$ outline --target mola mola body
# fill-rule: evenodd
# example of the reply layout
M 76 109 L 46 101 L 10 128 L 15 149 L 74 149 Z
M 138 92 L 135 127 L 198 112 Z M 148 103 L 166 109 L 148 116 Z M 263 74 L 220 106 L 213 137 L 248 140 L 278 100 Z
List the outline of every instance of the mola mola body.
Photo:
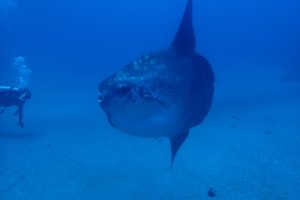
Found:
M 211 106 L 214 90 L 214 74 L 209 62 L 195 51 L 196 41 L 192 21 L 192 0 L 188 1 L 182 20 L 175 38 L 169 48 L 159 51 L 146 54 L 139 57 L 131 62 L 118 72 L 110 76 L 101 82 L 99 86 L 99 103 L 101 107 L 106 114 L 111 125 L 116 128 L 128 134 L 144 137 L 166 137 L 170 139 L 171 149 L 171 155 L 172 164 L 177 152 L 187 137 L 191 128 L 201 123 L 205 118 Z

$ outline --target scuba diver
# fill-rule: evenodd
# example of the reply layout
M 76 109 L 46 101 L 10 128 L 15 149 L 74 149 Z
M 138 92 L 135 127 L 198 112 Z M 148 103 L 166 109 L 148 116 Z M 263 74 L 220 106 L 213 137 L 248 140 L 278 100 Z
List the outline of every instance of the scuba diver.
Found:
M 19 116 L 19 121 L 18 123 L 20 127 L 24 127 L 23 116 L 23 109 L 25 102 L 31 98 L 31 93 L 29 89 L 28 88 L 29 77 L 31 73 L 31 71 L 27 66 L 25 63 L 25 59 L 22 57 L 18 57 L 14 59 L 14 66 L 18 68 L 19 74 L 18 81 L 19 83 L 17 87 L 9 86 L 1 86 L 0 84 L 0 108 L 2 107 L 4 108 L 0 109 L 0 114 L 4 112 L 7 107 L 13 106 L 17 106 L 17 110 L 14 114 Z
M 13 106 L 17 106 L 18 108 L 14 115 L 17 115 L 18 113 L 19 119 L 18 123 L 20 127 L 24 127 L 23 116 L 23 108 L 26 101 L 31 98 L 31 92 L 26 88 L 10 87 L 4 86 L 0 86 L 0 106 L 5 108 L 0 109 L 0 113 L 3 113 L 7 107 Z
M 17 106 L 17 110 L 14 114 L 19 116 L 19 126 L 22 127 L 24 126 L 23 119 L 23 108 L 26 101 L 31 98 L 31 94 L 28 88 L 29 78 L 31 71 L 27 66 L 24 57 L 15 57 L 13 63 L 14 71 L 18 71 L 17 82 L 16 87 L 10 86 L 10 84 L 7 86 L 0 84 L 0 114 L 4 112 L 7 107 L 13 106 Z M 0 0 L 0 56 L 0 78 L 2 82 L 7 76 L 7 71 L 6 66 L 10 66 L 10 63 L 9 63 L 11 51 L 10 44 L 12 41 L 12 37 L 10 37 L 11 27 L 11 23 L 13 15 L 17 10 L 17 5 L 15 0 Z

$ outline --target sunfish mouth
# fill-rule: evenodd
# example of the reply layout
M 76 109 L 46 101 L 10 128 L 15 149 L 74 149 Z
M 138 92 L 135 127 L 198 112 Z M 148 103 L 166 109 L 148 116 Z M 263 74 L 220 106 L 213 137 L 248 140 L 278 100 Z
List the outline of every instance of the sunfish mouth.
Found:
M 98 104 L 101 105 L 102 101 L 103 103 L 104 98 L 102 94 L 102 93 L 99 92 L 98 95 Z
M 98 104 L 102 107 L 111 102 L 111 101 L 114 97 L 114 96 L 112 92 L 110 93 L 105 93 L 99 92 L 98 95 Z

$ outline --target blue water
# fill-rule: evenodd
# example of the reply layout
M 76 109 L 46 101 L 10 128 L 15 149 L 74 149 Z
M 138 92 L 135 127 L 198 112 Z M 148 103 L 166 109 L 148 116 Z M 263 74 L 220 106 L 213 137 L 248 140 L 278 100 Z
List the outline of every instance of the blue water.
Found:
M 212 108 L 204 122 L 191 130 L 191 134 L 182 147 L 171 171 L 169 145 L 166 138 L 152 139 L 140 138 L 123 134 L 109 125 L 105 115 L 97 103 L 97 89 L 100 81 L 138 56 L 159 49 L 167 48 L 175 36 L 187 0 L 154 0 L 148 1 L 126 0 L 104 0 L 100 1 L 64 0 L 0 0 L 0 85 L 17 85 L 17 69 L 12 65 L 14 57 L 23 56 L 32 72 L 29 86 L 32 92 L 32 99 L 25 104 L 24 128 L 17 127 L 17 118 L 13 115 L 15 108 L 8 108 L 0 117 L 0 200 L 22 199 L 173 199 L 292 200 L 300 200 L 300 34 L 300 3 L 295 0 L 256 0 L 250 1 L 226 0 L 194 0 L 194 25 L 197 41 L 197 51 L 209 60 L 216 74 L 215 94 Z M 208 188 L 214 188 L 217 197 L 207 197 Z

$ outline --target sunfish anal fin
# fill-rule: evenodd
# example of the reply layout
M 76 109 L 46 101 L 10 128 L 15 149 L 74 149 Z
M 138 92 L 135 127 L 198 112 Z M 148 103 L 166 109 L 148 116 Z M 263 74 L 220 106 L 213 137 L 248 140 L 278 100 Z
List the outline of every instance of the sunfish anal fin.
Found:
M 177 153 L 183 143 L 187 137 L 189 133 L 189 130 L 187 130 L 173 137 L 171 137 L 169 138 L 171 147 L 171 167 L 172 169 L 174 159 L 175 159 Z

